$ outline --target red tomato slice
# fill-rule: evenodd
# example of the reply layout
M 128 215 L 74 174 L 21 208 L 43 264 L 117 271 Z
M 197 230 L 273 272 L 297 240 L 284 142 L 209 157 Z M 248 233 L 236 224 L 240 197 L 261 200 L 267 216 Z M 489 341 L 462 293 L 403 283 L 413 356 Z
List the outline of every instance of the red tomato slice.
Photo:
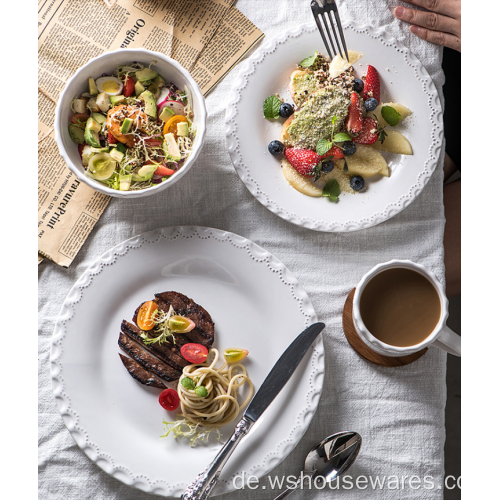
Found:
M 173 389 L 166 389 L 159 395 L 159 402 L 161 406 L 165 409 L 169 411 L 173 411 L 177 409 L 179 405 L 180 399 L 177 392 Z
M 77 113 L 70 119 L 71 123 L 76 124 L 81 128 L 85 129 L 85 126 L 87 121 L 89 117 L 89 114 L 83 113 Z
M 134 92 L 135 88 L 133 80 L 129 77 L 123 77 L 125 78 L 124 83 L 123 94 L 126 98 L 127 97 L 131 96 Z
M 194 343 L 189 343 L 181 346 L 181 355 L 188 361 L 192 363 L 201 363 L 205 362 L 208 356 L 208 349 L 204 346 L 200 344 Z

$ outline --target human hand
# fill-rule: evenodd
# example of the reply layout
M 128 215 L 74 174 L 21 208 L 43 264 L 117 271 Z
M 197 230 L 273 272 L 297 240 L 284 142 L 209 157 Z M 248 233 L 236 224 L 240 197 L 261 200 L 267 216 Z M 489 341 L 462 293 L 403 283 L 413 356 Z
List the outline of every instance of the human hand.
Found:
M 430 12 L 421 11 L 399 6 L 395 9 L 394 13 L 397 18 L 409 23 L 411 22 L 410 31 L 419 37 L 430 42 L 445 46 L 461 52 L 461 0 L 404 0 L 408 3 L 425 8 Z

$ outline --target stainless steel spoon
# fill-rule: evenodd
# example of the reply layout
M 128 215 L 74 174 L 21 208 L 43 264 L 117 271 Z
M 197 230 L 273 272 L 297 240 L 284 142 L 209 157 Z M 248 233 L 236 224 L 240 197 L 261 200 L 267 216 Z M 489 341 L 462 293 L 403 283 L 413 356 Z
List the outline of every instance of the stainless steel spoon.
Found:
M 331 435 L 315 445 L 308 454 L 305 460 L 304 469 L 300 479 L 295 486 L 290 486 L 273 500 L 279 500 L 283 499 L 296 489 L 300 488 L 304 478 L 310 477 L 311 484 L 317 476 L 323 477 L 326 482 L 332 481 L 346 472 L 356 459 L 361 448 L 362 438 L 357 432 L 342 432 Z

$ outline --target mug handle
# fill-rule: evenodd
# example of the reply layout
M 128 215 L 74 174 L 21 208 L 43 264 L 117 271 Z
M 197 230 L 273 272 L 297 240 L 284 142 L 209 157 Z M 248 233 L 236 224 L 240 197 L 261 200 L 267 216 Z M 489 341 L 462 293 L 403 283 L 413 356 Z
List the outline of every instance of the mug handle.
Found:
M 450 354 L 461 357 L 461 337 L 445 325 L 439 334 L 436 340 L 430 344 L 445 351 Z

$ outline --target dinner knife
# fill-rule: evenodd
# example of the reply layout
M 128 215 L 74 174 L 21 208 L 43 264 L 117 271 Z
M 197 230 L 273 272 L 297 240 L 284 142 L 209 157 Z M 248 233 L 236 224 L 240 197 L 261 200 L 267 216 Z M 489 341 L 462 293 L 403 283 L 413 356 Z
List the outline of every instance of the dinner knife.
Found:
M 206 500 L 215 486 L 225 464 L 239 443 L 272 402 L 286 384 L 313 342 L 325 327 L 324 323 L 315 323 L 304 330 L 289 346 L 276 363 L 251 401 L 242 418 L 238 423 L 233 434 L 210 465 L 198 475 L 194 482 L 190 484 L 182 495 L 180 500 Z

